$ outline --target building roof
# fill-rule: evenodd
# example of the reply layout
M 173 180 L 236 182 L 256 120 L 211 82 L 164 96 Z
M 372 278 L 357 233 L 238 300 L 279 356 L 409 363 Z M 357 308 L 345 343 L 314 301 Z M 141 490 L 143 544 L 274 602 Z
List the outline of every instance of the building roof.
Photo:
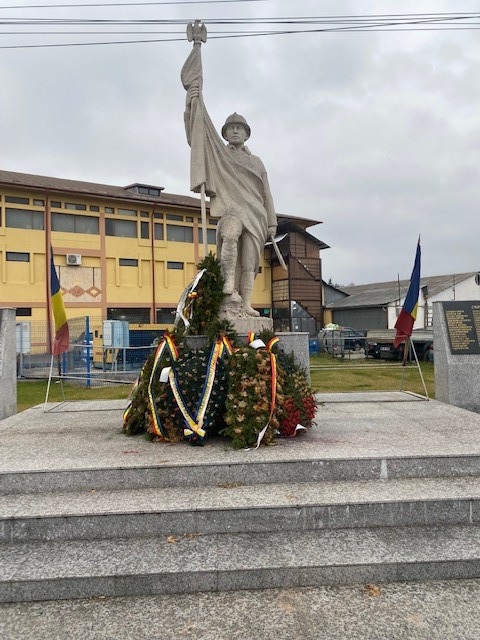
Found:
M 200 198 L 163 192 L 163 187 L 138 183 L 129 184 L 125 187 L 82 181 L 0 170 L 0 185 L 30 189 L 48 190 L 53 193 L 63 193 L 82 194 L 87 196 L 126 200 L 139 202 L 163 204 L 198 209 L 200 205 Z M 293 223 L 304 229 L 322 223 L 319 221 L 277 213 L 278 218 L 286 223 Z M 161 191 L 160 196 L 155 196 L 138 193 L 137 186 L 144 186 Z M 207 209 L 209 204 L 207 199 Z
M 182 207 L 199 208 L 200 204 L 199 198 L 162 192 L 160 196 L 153 196 L 145 194 L 140 194 L 133 190 L 131 184 L 126 187 L 122 187 L 82 181 L 13 172 L 0 170 L 0 185 L 32 189 L 48 190 L 54 193 L 69 193 L 82 194 L 88 196 L 135 201 L 154 204 L 159 203 Z M 157 187 L 160 191 L 164 187 Z
M 337 309 L 344 308 L 383 306 L 400 300 L 404 298 L 408 290 L 410 280 L 401 280 L 400 282 L 394 281 L 361 285 L 346 287 L 340 287 L 342 291 L 347 294 L 346 297 L 329 304 L 328 307 Z M 442 276 L 427 276 L 421 278 L 420 287 L 428 286 L 428 296 L 430 297 L 437 294 L 462 281 L 474 276 L 477 271 L 465 273 L 441 275 Z
M 318 249 L 327 249 L 331 247 L 325 243 L 306 231 L 306 227 L 317 223 L 310 223 L 310 225 L 304 225 L 305 220 L 288 216 L 277 214 L 278 218 L 278 229 L 277 233 L 282 235 L 281 239 L 276 241 L 278 243 L 286 237 L 289 232 L 296 232 L 308 238 L 309 242 L 312 242 L 317 245 Z

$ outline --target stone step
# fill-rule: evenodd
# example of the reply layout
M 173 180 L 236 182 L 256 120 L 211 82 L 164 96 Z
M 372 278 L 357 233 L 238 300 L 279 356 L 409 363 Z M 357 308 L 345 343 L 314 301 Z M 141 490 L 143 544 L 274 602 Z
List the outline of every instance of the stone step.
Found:
M 211 486 L 227 483 L 241 483 L 245 485 L 310 482 L 345 480 L 394 479 L 419 477 L 446 478 L 460 476 L 480 475 L 480 455 L 437 456 L 411 456 L 336 458 L 301 458 L 301 451 L 295 459 L 296 451 L 292 449 L 285 452 L 285 458 L 271 461 L 263 461 L 264 451 L 259 459 L 252 454 L 251 461 L 234 462 L 230 458 L 228 462 L 173 464 L 163 461 L 143 466 L 102 466 L 95 468 L 70 468 L 51 470 L 33 470 L 0 472 L 0 494 L 22 493 L 37 493 L 61 491 L 108 490 L 174 487 Z M 127 449 L 124 453 L 137 453 L 134 449 Z
M 480 477 L 424 478 L 370 481 L 307 483 L 268 485 L 243 485 L 227 484 L 203 487 L 76 492 L 0 496 L 0 542 L 7 543 L 34 541 L 115 538 L 134 536 L 180 535 L 186 532 L 205 535 L 229 532 L 257 532 L 280 531 L 300 532 L 312 529 L 328 529 L 356 527 L 457 524 L 480 524 Z
M 68 541 L 44 543 L 24 543 L 0 546 L 0 563 L 3 568 L 0 580 L 0 602 L 10 602 L 117 596 L 210 592 L 244 589 L 280 588 L 373 582 L 382 582 L 476 578 L 480 576 L 480 525 L 463 526 L 454 526 L 393 528 L 387 527 L 267 533 L 195 535 L 91 541 Z

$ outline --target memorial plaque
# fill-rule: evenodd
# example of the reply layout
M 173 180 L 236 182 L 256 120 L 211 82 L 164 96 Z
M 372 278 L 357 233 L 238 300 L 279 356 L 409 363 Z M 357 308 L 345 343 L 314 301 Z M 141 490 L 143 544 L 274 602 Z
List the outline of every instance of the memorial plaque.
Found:
M 451 302 L 443 302 L 442 305 L 444 311 L 451 353 L 454 355 L 473 354 L 480 354 L 480 301 L 453 301 Z

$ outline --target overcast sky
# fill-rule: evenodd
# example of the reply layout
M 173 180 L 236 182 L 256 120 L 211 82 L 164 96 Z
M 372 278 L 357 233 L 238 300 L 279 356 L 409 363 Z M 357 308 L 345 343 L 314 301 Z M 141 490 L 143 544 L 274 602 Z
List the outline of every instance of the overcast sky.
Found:
M 309 230 L 332 248 L 322 252 L 324 279 L 346 285 L 410 277 L 418 234 L 422 239 L 422 276 L 480 270 L 480 29 L 318 33 L 215 39 L 215 32 L 232 28 L 209 24 L 209 19 L 357 15 L 478 11 L 480 28 L 480 3 L 472 0 L 267 0 L 260 2 L 174 4 L 105 8 L 98 7 L 39 9 L 40 4 L 92 3 L 96 0 L 0 1 L 0 7 L 36 4 L 34 9 L 0 9 L 0 20 L 24 18 L 181 19 L 204 19 L 210 38 L 202 47 L 205 103 L 218 129 L 233 110 L 245 115 L 253 132 L 247 146 L 265 162 L 277 211 L 323 222 Z M 189 194 L 189 151 L 183 125 L 185 94 L 178 75 L 192 45 L 184 38 L 185 26 L 172 26 L 180 41 L 120 45 L 9 49 L 0 50 L 0 168 L 7 170 L 120 185 L 139 182 L 163 186 L 170 193 Z M 19 35 L 32 27 L 1 24 L 0 45 L 146 39 L 165 39 L 169 35 Z M 140 27 L 125 26 L 108 28 L 141 31 Z M 153 24 L 148 31 L 165 30 Z

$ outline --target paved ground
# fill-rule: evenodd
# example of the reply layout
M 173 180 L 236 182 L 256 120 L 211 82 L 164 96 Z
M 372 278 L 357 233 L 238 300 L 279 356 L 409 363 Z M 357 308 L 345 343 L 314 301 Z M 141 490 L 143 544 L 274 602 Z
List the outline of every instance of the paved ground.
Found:
M 126 401 L 83 401 L 49 405 L 46 413 L 41 404 L 0 422 L 0 473 L 17 471 L 95 468 L 135 467 L 149 465 L 178 465 L 286 460 L 336 459 L 432 456 L 480 455 L 480 415 L 432 400 L 427 401 L 418 396 L 400 392 L 316 394 L 320 403 L 315 425 L 309 432 L 294 439 L 279 439 L 274 447 L 235 451 L 231 449 L 229 440 L 222 438 L 209 441 L 205 447 L 193 447 L 183 444 L 150 443 L 143 437 L 126 438 L 121 431 L 122 416 Z
M 2 605 L 0 609 L 0 637 L 11 640 L 173 639 L 217 640 L 256 639 L 265 640 L 478 640 L 480 636 L 480 580 L 294 589 L 148 597 L 99 599 Z M 69 403 L 36 407 L 0 422 L 0 474 L 17 471 L 162 465 L 205 464 L 221 461 L 231 463 L 253 460 L 311 459 L 315 458 L 336 459 L 387 457 L 480 455 L 480 415 L 408 394 L 396 393 L 355 393 L 351 394 L 320 394 L 317 424 L 310 432 L 296 439 L 279 441 L 278 446 L 246 451 L 232 451 L 227 440 L 217 439 L 203 448 L 150 443 L 142 438 L 126 438 L 121 431 L 122 401 Z
M 0 611 L 0 631 L 4 640 L 163 640 L 333 640 L 478 640 L 480 636 L 480 580 L 461 581 L 313 588 L 148 597 L 82 600 L 3 605 Z

